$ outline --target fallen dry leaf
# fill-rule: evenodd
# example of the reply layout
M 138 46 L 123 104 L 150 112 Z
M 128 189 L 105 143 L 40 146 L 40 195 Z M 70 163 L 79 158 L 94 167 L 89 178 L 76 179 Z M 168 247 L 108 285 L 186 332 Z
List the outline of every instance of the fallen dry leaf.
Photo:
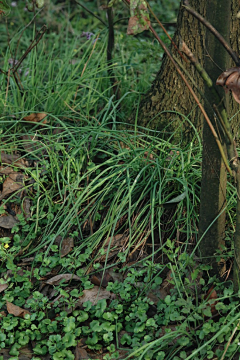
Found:
M 57 236 L 54 243 L 58 245 L 61 249 L 60 252 L 62 257 L 66 256 L 69 252 L 71 252 L 74 247 L 74 239 L 71 237 L 67 237 L 62 240 L 62 238 L 61 236 Z
M 74 360 L 77 360 L 90 359 L 86 350 L 78 346 L 76 346 L 74 354 L 75 356 Z
M 24 175 L 21 173 L 15 172 L 13 172 L 4 180 L 3 185 L 3 189 L 1 193 L 0 191 L 0 200 L 1 200 L 6 196 L 24 187 Z
M 1 152 L 0 161 L 0 163 L 5 164 L 11 164 L 12 166 L 16 166 L 21 168 L 25 168 L 25 167 L 29 166 L 29 164 L 27 160 L 23 158 L 22 159 L 19 155 L 11 154 L 7 154 L 3 152 Z
M 90 301 L 94 306 L 99 300 L 106 299 L 111 299 L 111 300 L 116 298 L 116 295 L 108 291 L 97 286 L 95 286 L 91 289 L 85 290 L 84 289 L 82 297 L 77 301 L 77 305 L 80 306 L 85 302 Z
M 205 296 L 204 297 L 205 300 L 213 300 L 218 298 L 217 293 L 213 286 L 214 285 L 212 285 Z M 217 299 L 216 301 L 206 304 L 207 308 L 208 307 L 210 306 L 211 310 L 211 314 L 213 315 L 217 313 L 216 307 L 215 307 L 218 302 Z
M 19 355 L 18 359 L 21 360 L 31 360 L 33 356 L 32 350 L 30 346 L 24 346 L 19 349 Z
M 47 123 L 47 119 L 43 120 L 45 121 L 41 121 L 45 118 L 46 118 L 47 114 L 45 113 L 33 113 L 29 115 L 24 117 L 23 120 L 31 122 L 35 122 L 37 123 L 42 122 L 40 123 L 45 124 Z
M 13 171 L 12 167 L 6 166 L 0 166 L 0 174 L 3 175 L 8 175 L 12 173 Z
M 24 317 L 26 314 L 30 314 L 30 312 L 11 303 L 7 301 L 6 300 L 7 308 L 8 313 L 14 315 L 14 316 L 24 318 Z
M 93 275 L 91 276 L 90 280 L 92 284 L 106 288 L 109 282 L 113 282 L 113 278 L 112 277 L 109 273 L 110 272 L 106 272 L 105 271 L 104 276 L 102 272 L 100 272 Z
M 4 284 L 0 284 L 0 293 L 4 291 L 4 290 L 8 288 L 8 284 L 6 283 Z
M 7 229 L 12 229 L 14 226 L 15 225 L 19 222 L 15 217 L 11 215 L 7 215 L 7 216 L 4 215 L 0 217 L 0 227 Z
M 147 294 L 146 294 L 149 299 L 155 304 L 153 305 L 157 305 L 160 299 L 164 300 L 166 298 L 167 294 L 167 292 L 163 289 L 158 289 L 158 291 L 156 290 L 147 292 Z
M 68 238 L 64 238 L 61 245 L 61 251 L 60 249 L 61 257 L 67 256 L 66 255 L 70 252 L 71 252 L 74 247 L 74 239 L 70 237 L 66 237 Z
M 160 287 L 160 291 L 164 294 L 165 291 L 166 295 L 169 295 L 170 294 L 170 290 L 174 288 L 174 284 L 172 282 L 173 278 L 172 276 L 172 272 L 173 271 L 169 270 L 166 277 L 162 283 Z
M 27 152 L 31 153 L 37 150 L 41 150 L 43 149 L 43 145 L 42 143 L 38 141 L 38 137 L 31 135 L 24 135 L 20 137 L 23 140 L 21 144 Z
M 128 239 L 128 237 L 124 234 L 118 234 L 116 235 L 108 238 L 104 243 L 104 249 L 105 255 L 103 255 L 97 259 L 97 260 L 101 262 L 105 262 L 106 258 L 106 255 L 108 256 L 108 260 L 118 254 L 125 246 Z M 109 253 L 107 254 L 107 253 L 109 249 Z
M 31 202 L 29 198 L 27 197 L 25 197 L 23 203 L 23 207 L 25 218 L 27 219 L 31 217 L 30 209 L 31 205 Z
M 45 280 L 45 284 L 54 285 L 58 285 L 61 281 L 66 282 L 73 280 L 81 281 L 80 277 L 76 275 L 72 274 L 59 274 L 61 275 L 57 275 L 46 281 Z

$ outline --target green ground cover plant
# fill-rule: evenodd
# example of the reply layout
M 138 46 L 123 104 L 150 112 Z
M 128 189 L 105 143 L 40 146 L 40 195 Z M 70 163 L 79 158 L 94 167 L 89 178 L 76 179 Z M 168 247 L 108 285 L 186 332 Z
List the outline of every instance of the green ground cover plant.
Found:
M 136 120 L 131 126 L 127 121 L 134 108 L 136 112 L 143 93 L 150 84 L 162 53 L 158 47 L 143 35 L 132 39 L 122 33 L 122 24 L 117 27 L 116 53 L 113 68 L 121 89 L 121 97 L 117 99 L 113 96 L 106 58 L 107 29 L 101 28 L 96 18 L 88 16 L 69 2 L 64 5 L 51 2 L 41 15 L 21 33 L 25 26 L 32 18 L 22 4 L 13 8 L 8 23 L 10 38 L 1 38 L 2 53 L 0 81 L 1 85 L 0 102 L 1 111 L 0 220 L 0 359 L 106 359 L 154 359 L 158 360 L 201 359 L 239 359 L 239 295 L 234 293 L 231 281 L 223 282 L 208 275 L 209 267 L 202 264 L 197 251 L 199 241 L 197 237 L 201 172 L 201 140 L 195 128 L 191 144 L 186 145 L 180 140 L 176 143 L 172 134 L 167 136 L 168 128 L 161 132 L 139 127 Z M 235 219 L 234 212 L 236 189 L 228 183 L 228 225 L 226 247 L 219 257 L 229 270 L 233 256 L 232 241 Z M 8 74 L 8 69 L 24 52 L 45 20 L 50 29 L 28 55 L 19 68 L 17 80 Z M 166 21 L 174 20 L 172 9 L 178 4 L 172 1 L 165 13 Z M 182 116 L 182 122 L 191 122 L 190 118 Z M 1 31 L 6 35 L 6 28 L 2 22 Z M 89 8 L 94 11 L 96 5 L 89 3 Z M 94 33 L 85 37 L 82 32 Z

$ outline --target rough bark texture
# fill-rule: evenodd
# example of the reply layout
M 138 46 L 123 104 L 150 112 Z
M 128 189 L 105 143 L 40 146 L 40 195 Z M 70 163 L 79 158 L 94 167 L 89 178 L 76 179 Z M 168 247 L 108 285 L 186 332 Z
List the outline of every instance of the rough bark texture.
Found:
M 166 113 L 166 111 L 176 111 L 188 116 L 190 120 L 199 131 L 201 131 L 203 122 L 203 118 L 199 110 L 178 74 L 172 64 L 165 55 L 162 65 L 151 87 L 142 100 L 139 112 L 138 123 L 139 125 L 162 130 L 166 128 L 166 134 L 174 132 L 178 128 L 180 132 L 184 131 L 184 136 L 185 140 L 190 141 L 193 133 L 186 120 L 182 128 L 183 117 L 177 115 Z M 205 58 L 207 55 L 205 49 L 205 35 L 206 31 L 205 27 L 189 14 L 182 6 L 181 1 L 177 24 L 177 30 L 174 36 L 175 43 L 179 45 L 182 38 L 201 63 L 205 64 Z M 229 19 L 230 27 L 230 43 L 236 53 L 240 54 L 240 21 L 236 16 L 239 10 L 239 0 L 231 0 L 231 18 Z M 192 64 L 184 62 L 173 47 L 171 46 L 172 53 L 179 62 L 194 81 L 197 86 L 192 85 L 202 102 L 204 102 L 199 91 L 203 93 L 204 84 L 202 79 Z M 235 134 L 238 130 L 238 126 L 240 119 L 239 106 L 229 95 L 229 114 L 233 128 Z M 190 5 L 202 15 L 206 17 L 206 8 L 209 2 L 208 0 L 189 0 Z M 230 66 L 235 66 L 234 62 L 230 62 Z M 189 79 L 190 84 L 192 79 Z
M 177 112 L 187 115 L 197 129 L 201 132 L 204 122 L 201 114 L 184 84 L 169 59 L 165 56 L 161 67 L 151 88 L 142 101 L 140 108 L 138 121 L 139 125 L 161 130 L 165 129 L 166 137 L 174 132 L 177 128 L 184 132 L 184 139 L 185 143 L 191 140 L 192 133 L 187 122 L 182 126 L 183 118 L 173 113 L 165 113 L 169 111 Z M 214 219 L 219 215 L 225 204 L 226 194 L 226 171 L 221 159 L 218 148 L 207 126 L 204 124 L 203 137 L 203 170 L 199 238 L 203 235 Z M 183 8 L 181 3 L 178 18 L 177 29 L 174 40 L 177 45 L 183 40 L 207 70 L 215 83 L 218 76 L 228 67 L 236 66 L 220 44 L 204 27 Z M 208 19 L 230 43 L 236 53 L 240 54 L 240 21 L 237 17 L 240 7 L 240 0 L 189 0 L 190 5 L 202 15 Z M 202 241 L 200 249 L 203 257 L 211 258 L 215 274 L 218 269 L 214 256 L 217 248 L 224 243 L 225 223 L 225 214 L 223 214 L 208 231 Z M 193 65 L 182 60 L 172 46 L 171 48 L 172 53 L 187 72 L 186 76 L 191 84 L 192 79 L 196 84 L 192 85 L 205 107 L 213 124 L 214 122 L 214 114 L 206 99 L 211 101 L 211 94 L 205 89 L 204 84 Z M 228 94 L 225 100 L 231 124 L 236 136 L 238 132 L 240 119 L 239 105 L 233 100 L 232 95 Z M 223 99 L 226 94 L 219 88 L 220 93 Z M 205 92 L 205 100 L 199 93 Z
M 167 56 L 164 56 L 162 65 L 151 88 L 142 101 L 140 111 L 139 124 L 152 128 L 162 129 L 169 125 L 165 132 L 172 133 L 179 125 L 179 119 L 184 122 L 183 118 L 173 114 L 165 113 L 159 114 L 163 111 L 176 111 L 189 116 L 190 120 L 194 123 L 196 127 L 201 127 L 202 117 L 193 99 L 182 80 L 177 73 L 174 66 L 169 60 Z M 183 8 L 181 1 L 177 24 L 177 30 L 173 41 L 179 46 L 182 39 L 201 62 L 204 57 L 204 50 L 205 28 Z M 188 62 L 184 62 L 175 49 L 171 47 L 172 53 L 183 67 L 195 81 L 199 89 L 203 89 L 203 81 L 194 67 Z M 206 1 L 191 0 L 190 5 L 196 9 L 201 14 L 205 17 L 206 9 Z M 186 122 L 185 130 L 189 130 L 189 127 Z
M 237 18 L 237 15 L 240 10 L 240 1 L 238 0 L 232 0 L 231 5 L 231 10 L 230 31 L 230 43 L 234 51 L 238 54 L 240 54 L 240 19 Z M 228 111 L 234 133 L 236 136 L 238 135 L 240 119 L 239 106 L 230 94 L 229 97 L 229 107 Z M 234 62 L 230 59 L 230 67 L 235 66 Z
M 216 261 L 216 249 L 220 249 L 224 244 L 225 232 L 225 222 L 226 218 L 224 208 L 226 204 L 226 184 L 227 180 L 226 173 L 226 169 L 222 159 L 216 142 L 206 121 L 204 121 L 203 128 L 203 149 L 202 172 L 200 207 L 199 240 L 202 236 L 200 247 L 201 256 L 205 261 L 213 266 L 212 274 L 222 273 Z M 205 52 L 205 69 L 212 79 L 217 79 L 223 69 L 229 68 L 230 62 L 229 56 L 222 46 L 208 30 L 206 33 Z M 230 32 L 231 6 L 231 0 L 211 0 L 207 7 L 206 18 L 229 43 Z M 211 105 L 214 101 L 212 94 L 206 86 L 205 91 L 205 95 L 208 100 L 205 104 L 205 108 L 221 139 L 225 139 L 214 122 L 214 113 Z M 217 91 L 224 97 L 223 89 L 218 87 Z M 222 146 L 226 149 L 224 142 L 222 140 Z

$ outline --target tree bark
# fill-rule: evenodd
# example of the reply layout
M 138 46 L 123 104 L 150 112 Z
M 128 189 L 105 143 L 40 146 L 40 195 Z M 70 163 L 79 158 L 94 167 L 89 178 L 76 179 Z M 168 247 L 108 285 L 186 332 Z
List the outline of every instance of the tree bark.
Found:
M 200 206 L 199 239 L 202 239 L 199 247 L 201 255 L 204 261 L 212 265 L 212 274 L 217 274 L 221 275 L 221 268 L 216 259 L 216 250 L 221 248 L 224 244 L 226 215 L 224 209 L 226 205 L 226 192 L 227 172 L 216 142 L 207 123 L 204 120 L 203 131 L 203 148 L 202 171 Z M 205 64 L 204 68 L 214 81 L 222 73 L 222 69 L 228 68 L 230 64 L 230 59 L 228 54 L 221 44 L 216 39 L 213 34 L 208 31 L 206 32 L 205 53 Z M 231 0 L 212 0 L 207 7 L 206 18 L 229 43 L 230 36 Z M 207 85 L 205 88 L 205 95 L 208 100 L 205 104 L 205 109 L 215 128 L 218 133 L 226 153 L 226 147 L 224 141 L 224 137 L 214 121 L 214 112 L 212 108 L 214 101 L 212 94 Z M 218 87 L 217 91 L 224 97 L 224 93 L 223 89 Z
M 189 117 L 196 127 L 200 129 L 203 119 L 201 113 L 196 105 L 182 80 L 177 73 L 175 68 L 167 56 L 164 54 L 162 65 L 151 88 L 142 100 L 139 113 L 138 123 L 142 126 L 153 128 L 160 130 L 165 129 L 166 135 L 176 132 L 180 125 L 179 136 L 181 136 L 183 128 L 186 136 L 188 132 L 192 133 L 188 123 L 184 122 L 184 118 L 176 114 L 165 112 L 170 111 L 178 112 Z M 182 39 L 191 50 L 198 58 L 201 62 L 204 57 L 205 30 L 204 26 L 184 9 L 181 2 L 177 23 L 177 30 L 174 36 L 174 41 L 178 47 Z M 194 67 L 189 62 L 185 62 L 179 55 L 172 45 L 171 47 L 172 53 L 182 67 L 186 71 L 190 74 L 191 78 L 196 82 L 198 88 L 203 91 L 204 84 L 202 79 Z M 191 0 L 190 5 L 196 9 L 201 15 L 205 16 L 206 12 L 206 1 Z
M 175 113 L 178 112 L 188 117 L 197 130 L 201 131 L 203 123 L 203 116 L 194 102 L 185 85 L 177 73 L 174 67 L 166 55 L 164 55 L 162 65 L 151 87 L 144 96 L 141 102 L 139 110 L 138 125 L 161 130 L 165 129 L 166 137 L 176 131 L 175 140 L 183 139 L 185 143 L 191 141 L 194 131 L 184 119 L 182 116 Z M 205 49 L 205 38 L 206 30 L 204 26 L 184 9 L 181 0 L 177 23 L 177 29 L 174 38 L 174 42 L 179 46 L 182 39 L 202 64 L 204 64 L 207 55 Z M 171 48 L 172 53 L 184 70 L 188 79 L 188 73 L 191 78 L 189 81 L 194 80 L 192 84 L 203 104 L 205 102 L 201 95 L 204 94 L 204 81 L 190 62 L 184 62 L 172 45 Z M 236 17 L 239 10 L 239 0 L 231 0 L 231 7 L 230 11 L 231 15 L 229 22 L 230 30 L 230 44 L 237 54 L 240 48 L 240 20 Z M 235 134 L 238 130 L 240 120 L 239 105 L 229 96 L 229 117 L 232 118 L 231 123 Z M 190 0 L 189 4 L 204 17 L 210 2 L 207 0 Z M 230 66 L 235 66 L 231 59 Z M 161 18 L 160 14 L 155 14 Z
M 179 113 L 187 116 L 196 128 L 201 132 L 203 123 L 203 118 L 191 95 L 169 59 L 164 55 L 162 65 L 151 88 L 145 96 L 140 105 L 138 121 L 139 125 L 164 131 L 166 137 L 175 133 L 175 138 L 178 143 L 181 138 L 186 143 L 192 140 L 192 132 L 189 125 Z M 207 124 L 204 124 L 203 135 L 203 169 L 199 234 L 199 239 L 206 232 L 201 242 L 200 249 L 203 257 L 208 258 L 213 266 L 213 272 L 218 272 L 218 265 L 214 259 L 216 250 L 224 243 L 225 223 L 225 213 L 219 216 L 225 204 L 226 198 L 226 170 L 219 153 L 218 149 Z M 177 24 L 177 30 L 174 36 L 174 42 L 179 46 L 182 39 L 208 72 L 214 83 L 219 75 L 229 67 L 236 66 L 222 46 L 202 24 L 184 9 L 181 1 Z M 230 44 L 235 52 L 239 54 L 240 44 L 240 21 L 237 16 L 240 9 L 240 0 L 189 0 L 190 6 L 211 22 Z M 205 88 L 203 80 L 197 72 L 194 66 L 183 61 L 171 45 L 172 53 L 182 67 L 183 71 L 207 110 L 210 120 L 214 123 L 214 114 L 209 103 L 213 102 L 209 90 Z M 234 134 L 238 132 L 240 120 L 239 104 L 234 101 L 231 94 L 226 95 L 218 88 L 219 93 L 226 102 L 226 107 Z M 214 225 L 209 225 L 218 217 Z

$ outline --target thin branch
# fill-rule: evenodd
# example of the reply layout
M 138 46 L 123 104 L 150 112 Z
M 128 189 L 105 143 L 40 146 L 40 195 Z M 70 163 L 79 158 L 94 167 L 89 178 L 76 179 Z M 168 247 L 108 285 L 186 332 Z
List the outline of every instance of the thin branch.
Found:
M 114 19 L 113 10 L 112 6 L 107 8 L 108 28 L 108 38 L 107 53 L 108 69 L 107 69 L 112 86 L 113 94 L 116 95 L 116 99 L 119 100 L 120 98 L 120 93 L 116 78 L 115 78 L 113 66 L 113 55 L 112 55 L 114 48 L 115 37 L 114 34 L 114 26 L 113 21 Z
M 159 37 L 156 32 L 150 24 L 149 28 L 167 55 L 170 60 L 173 64 L 176 70 L 186 85 L 201 111 L 204 117 L 208 124 L 217 144 L 222 157 L 224 163 L 228 172 L 232 177 L 232 171 L 228 163 L 225 153 L 218 136 L 206 112 L 199 100 L 194 91 L 181 71 L 177 64 L 174 60 L 170 52 L 164 43 Z M 124 0 L 125 3 L 125 1 L 129 4 L 130 4 L 130 0 Z
M 35 37 L 30 45 L 25 52 L 16 65 L 12 67 L 13 72 L 16 72 L 17 70 L 20 66 L 23 61 L 31 51 L 39 42 L 45 33 L 47 29 L 47 26 L 45 25 L 43 25 L 40 30 L 39 30 L 35 36 Z
M 195 56 L 191 51 L 183 40 L 181 40 L 180 50 L 185 53 L 200 75 L 203 79 L 210 90 L 213 96 L 214 102 L 216 102 L 216 104 L 220 104 L 220 112 L 215 104 L 211 105 L 216 113 L 224 130 L 224 132 L 230 144 L 233 144 L 233 139 L 231 130 L 227 116 L 225 107 L 221 104 L 221 99 L 218 93 L 213 85 L 213 83 L 211 79 L 208 74 Z
M 201 111 L 204 117 L 208 124 L 217 144 L 222 157 L 224 163 L 228 172 L 232 177 L 232 171 L 229 165 L 224 151 L 218 136 L 206 112 L 203 107 L 199 101 L 199 100 L 192 88 L 184 76 L 177 64 L 174 60 L 168 49 L 163 42 L 158 36 L 154 29 L 153 30 L 151 24 L 149 28 L 153 34 L 164 50 L 176 69 L 182 79 L 186 85 L 197 104 Z
M 187 61 L 186 57 L 182 54 L 177 46 L 163 25 L 152 10 L 148 2 L 147 1 L 147 5 L 152 15 L 155 19 L 164 32 L 171 42 L 175 49 L 185 62 L 187 62 Z
M 190 6 L 188 0 L 184 0 L 183 3 L 183 7 L 192 15 L 196 18 L 207 28 L 208 28 L 219 41 L 223 46 L 232 58 L 238 67 L 239 65 L 240 67 L 240 60 L 236 53 L 235 53 L 231 47 L 219 32 L 205 19 L 196 11 L 191 7 Z
M 94 17 L 98 19 L 103 25 L 107 27 L 107 25 L 104 21 L 104 20 L 101 19 L 101 17 L 95 14 L 84 5 L 81 3 L 75 0 L 75 2 L 79 5 Z

